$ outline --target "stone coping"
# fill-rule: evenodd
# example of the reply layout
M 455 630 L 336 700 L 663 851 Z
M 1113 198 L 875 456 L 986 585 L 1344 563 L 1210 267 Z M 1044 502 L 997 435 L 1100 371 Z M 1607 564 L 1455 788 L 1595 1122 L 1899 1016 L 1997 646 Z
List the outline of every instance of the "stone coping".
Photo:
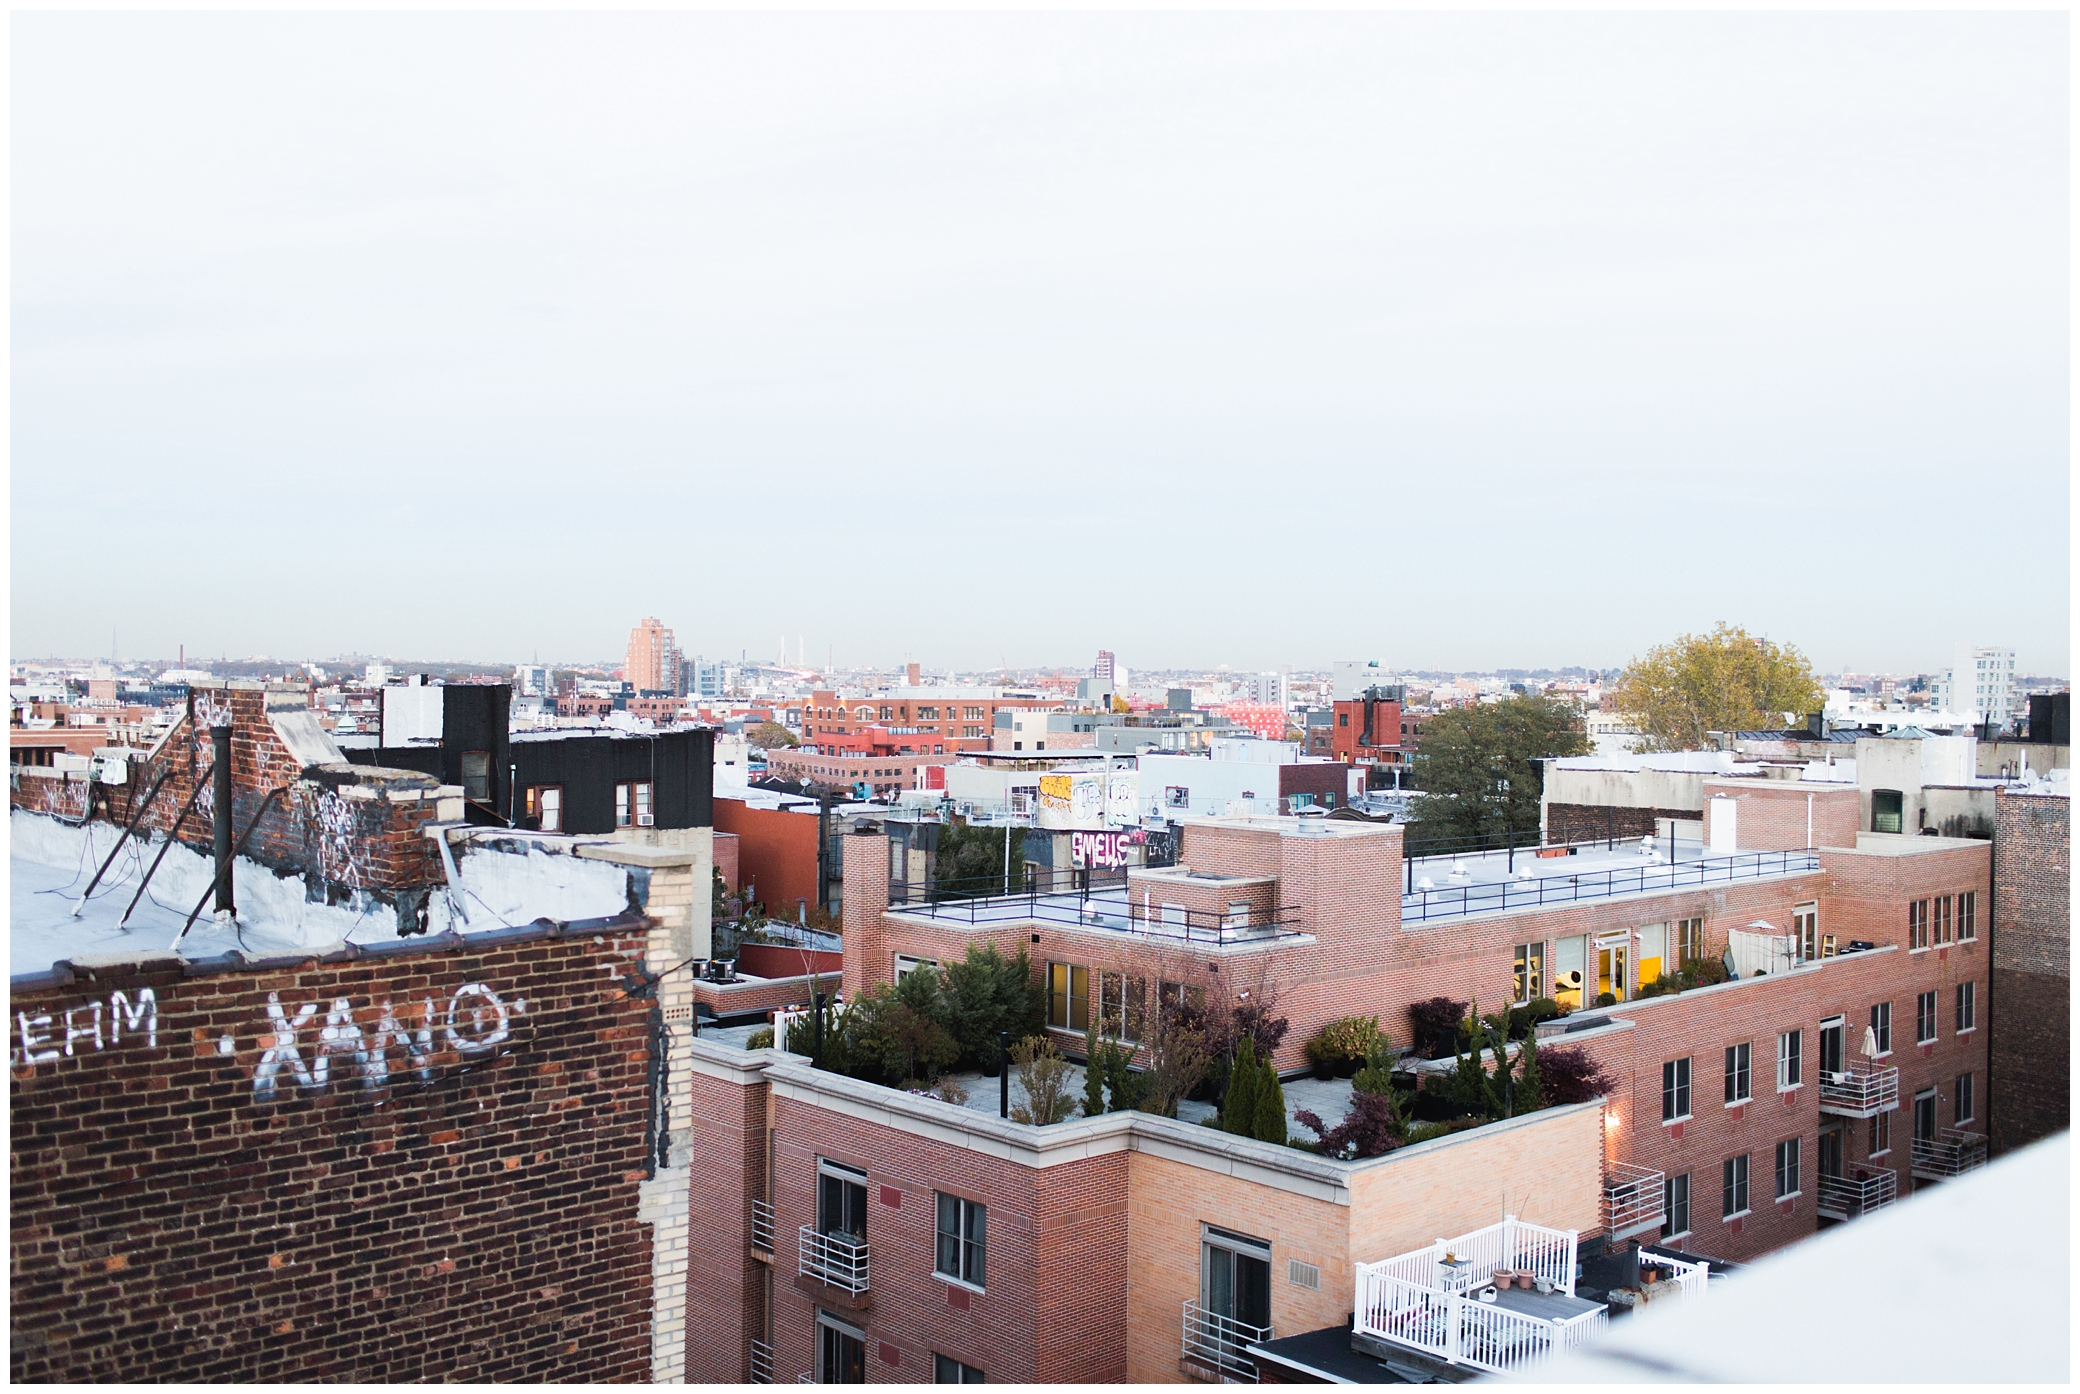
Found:
M 876 1123 L 1037 1169 L 1121 1151 L 1138 1151 L 1335 1204 L 1352 1204 L 1351 1185 L 1360 1174 L 1588 1109 L 1602 1110 L 1603 1099 L 1548 1109 L 1400 1148 L 1381 1157 L 1349 1161 L 1328 1158 L 1194 1124 L 1138 1112 L 1107 1113 L 1042 1127 L 1003 1120 L 980 1111 L 817 1069 L 806 1058 L 773 1048 L 750 1052 L 699 1039 L 689 1042 L 694 1071 L 743 1085 L 767 1082 L 775 1097 L 794 1099 L 868 1123 Z

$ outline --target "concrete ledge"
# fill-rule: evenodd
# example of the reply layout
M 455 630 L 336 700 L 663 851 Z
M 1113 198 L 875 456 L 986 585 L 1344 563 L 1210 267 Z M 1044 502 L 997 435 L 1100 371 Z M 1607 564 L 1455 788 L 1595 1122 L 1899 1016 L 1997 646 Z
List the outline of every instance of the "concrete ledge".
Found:
M 628 843 L 588 843 L 575 848 L 578 857 L 621 865 L 646 868 L 668 868 L 689 867 L 701 861 L 701 853 L 696 849 L 667 848 Z

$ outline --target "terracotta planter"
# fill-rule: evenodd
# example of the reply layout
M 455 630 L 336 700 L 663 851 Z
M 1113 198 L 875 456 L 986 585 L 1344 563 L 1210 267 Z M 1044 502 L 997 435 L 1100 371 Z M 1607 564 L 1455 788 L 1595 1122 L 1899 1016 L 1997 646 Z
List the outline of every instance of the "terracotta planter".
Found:
M 1534 1276 L 1528 1273 L 1518 1273 L 1516 1280 L 1516 1285 L 1521 1290 L 1532 1290 L 1535 1281 Z

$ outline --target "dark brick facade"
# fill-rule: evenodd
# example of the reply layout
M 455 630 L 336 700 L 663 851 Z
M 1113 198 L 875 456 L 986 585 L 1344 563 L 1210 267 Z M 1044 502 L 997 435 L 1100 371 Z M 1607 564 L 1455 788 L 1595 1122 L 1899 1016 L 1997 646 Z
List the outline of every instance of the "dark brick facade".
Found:
M 1697 825 L 1701 816 L 1698 809 L 1681 809 L 1556 803 L 1547 804 L 1545 840 L 1553 844 L 1588 842 L 1606 838 L 1635 839 L 1656 833 L 1658 823 L 1673 819 Z
M 636 1211 L 648 1153 L 650 1004 L 622 990 L 644 949 L 645 922 L 635 918 L 400 944 L 309 959 L 61 965 L 11 986 L 11 1377 L 16 1381 L 646 1381 L 651 1373 L 652 1242 Z
M 2069 1127 L 2070 897 L 2070 798 L 2016 793 L 2003 789 L 1997 795 L 1994 865 L 1991 998 L 1989 1006 L 1991 1091 L 1989 1100 L 1992 1148 L 1999 1153 Z

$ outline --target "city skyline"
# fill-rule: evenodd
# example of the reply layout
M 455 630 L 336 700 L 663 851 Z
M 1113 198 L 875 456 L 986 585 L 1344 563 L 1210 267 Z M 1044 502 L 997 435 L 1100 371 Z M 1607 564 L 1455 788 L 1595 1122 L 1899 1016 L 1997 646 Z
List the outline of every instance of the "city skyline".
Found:
M 782 629 L 852 659 L 916 646 L 912 590 L 935 595 L 951 665 L 1084 651 L 1093 607 L 1124 661 L 1166 666 L 1208 653 L 1267 668 L 1301 653 L 1398 649 L 1423 666 L 1618 664 L 1652 641 L 1727 618 L 1798 643 L 1818 665 L 1908 669 L 1941 663 L 1951 640 L 1999 638 L 2046 672 L 2069 664 L 2066 19 L 2057 15 L 33 15 L 17 27 L 12 625 L 19 651 L 92 650 L 117 625 L 134 651 L 360 648 L 608 651 L 621 615 L 667 614 L 695 648 L 762 651 Z M 221 577 L 241 605 L 196 605 L 163 582 L 165 559 L 205 538 L 267 540 L 270 584 Z M 80 479 L 93 481 L 94 565 L 75 565 Z M 1992 584 L 1944 584 L 1980 548 L 2000 556 Z

